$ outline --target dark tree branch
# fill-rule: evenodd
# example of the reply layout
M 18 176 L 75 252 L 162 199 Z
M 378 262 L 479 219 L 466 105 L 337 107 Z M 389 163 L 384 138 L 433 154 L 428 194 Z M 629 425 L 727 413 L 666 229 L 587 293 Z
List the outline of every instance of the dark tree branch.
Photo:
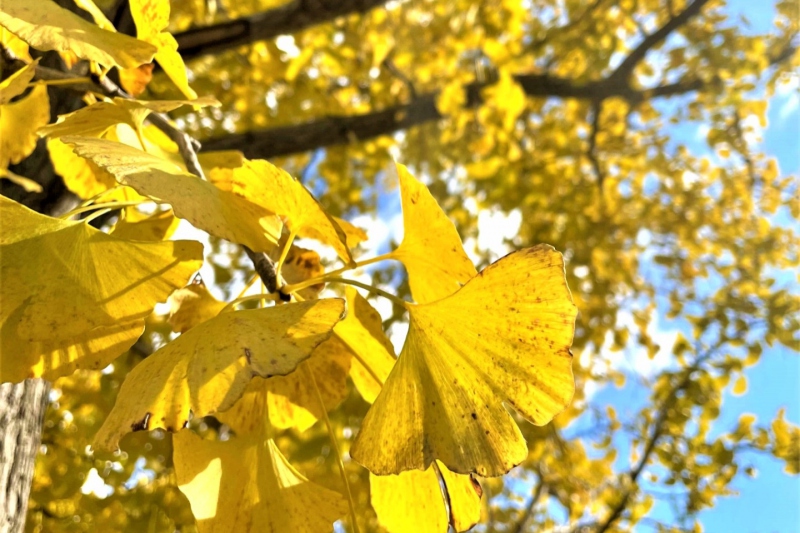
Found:
M 597 100 L 593 102 L 591 112 L 592 117 L 591 124 L 591 129 L 589 139 L 589 146 L 587 152 L 587 156 L 591 163 L 595 173 L 598 183 L 598 187 L 602 189 L 605 176 L 603 172 L 596 152 L 597 146 L 596 141 L 599 128 L 599 119 L 602 108 L 602 101 Z
M 512 533 L 523 533 L 526 524 L 533 513 L 543 493 L 546 494 L 546 485 L 541 477 L 532 494 L 530 501 L 521 515 L 514 528 Z
M 408 103 L 361 115 L 330 116 L 304 123 L 228 135 L 203 141 L 204 150 L 219 150 L 234 149 L 241 150 L 249 158 L 269 158 L 303 152 L 329 146 L 341 145 L 375 138 L 428 122 L 444 118 L 435 106 L 437 93 L 429 93 L 420 96 Z M 515 75 L 516 80 L 528 96 L 570 98 L 595 101 L 615 96 L 621 97 L 635 105 L 655 95 L 668 96 L 690 92 L 702 87 L 702 82 L 681 83 L 644 90 L 631 89 L 626 83 L 609 82 L 604 80 L 578 85 L 567 79 L 553 76 L 537 74 Z M 475 82 L 465 87 L 467 107 L 476 107 L 483 102 L 481 90 L 495 82 L 491 80 L 486 82 Z
M 669 19 L 663 26 L 653 33 L 646 36 L 642 42 L 632 51 L 611 75 L 609 79 L 628 79 L 636 66 L 643 60 L 648 52 L 664 40 L 669 35 L 699 13 L 708 0 L 695 0 L 677 15 Z
M 192 29 L 175 35 L 182 57 L 187 61 L 202 55 L 217 53 L 242 45 L 272 38 L 284 34 L 290 34 L 314 25 L 333 20 L 338 17 L 355 13 L 364 13 L 382 4 L 387 0 L 295 0 L 283 6 L 246 17 L 210 26 Z

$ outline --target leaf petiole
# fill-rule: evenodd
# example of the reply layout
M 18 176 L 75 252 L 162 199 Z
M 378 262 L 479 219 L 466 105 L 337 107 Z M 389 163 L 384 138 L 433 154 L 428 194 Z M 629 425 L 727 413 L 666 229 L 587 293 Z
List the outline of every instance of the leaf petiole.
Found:
M 347 265 L 317 277 L 293 284 L 287 284 L 281 289 L 285 293 L 291 293 L 316 284 L 323 283 L 336 279 L 338 275 L 364 266 L 386 260 L 393 259 L 393 255 L 390 253 L 380 255 L 363 261 L 357 262 L 351 267 Z
M 371 285 L 369 285 L 353 280 L 337 277 L 336 277 L 326 279 L 326 282 L 347 284 L 362 288 L 368 291 L 373 292 L 390 300 L 396 304 L 406 308 L 408 303 L 398 297 Z
M 251 295 L 237 298 L 228 303 L 220 312 L 220 314 L 224 312 L 229 311 L 235 306 L 242 303 L 250 301 L 259 300 L 263 300 L 278 301 L 280 296 L 276 293 L 269 294 L 265 293 L 258 293 L 260 294 Z
M 107 208 L 114 209 L 124 207 L 135 206 L 152 201 L 153 200 L 134 200 L 136 201 L 114 202 L 110 202 L 100 203 L 82 206 L 76 208 L 59 217 L 61 219 L 68 219 L 77 214 L 98 209 L 103 209 Z
M 325 405 L 317 384 L 314 374 L 307 363 L 303 363 L 303 369 L 309 377 L 316 394 L 319 406 L 323 414 L 323 418 L 326 425 L 331 443 L 336 454 L 337 462 L 339 468 L 340 474 L 346 489 L 352 527 L 355 533 L 359 533 L 354 504 L 348 479 L 345 470 L 340 449 L 331 423 L 327 413 L 327 409 Z
M 282 269 L 283 265 L 291 247 L 294 240 L 297 234 L 296 230 L 291 231 L 287 240 L 281 252 L 281 254 L 275 268 L 276 272 L 280 273 Z

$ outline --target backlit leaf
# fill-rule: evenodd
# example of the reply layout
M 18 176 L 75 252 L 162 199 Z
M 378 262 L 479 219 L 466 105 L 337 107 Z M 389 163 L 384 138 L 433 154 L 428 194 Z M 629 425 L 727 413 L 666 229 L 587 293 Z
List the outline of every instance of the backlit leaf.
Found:
M 474 266 L 463 250 L 461 240 L 452 222 L 448 219 L 426 187 L 409 173 L 405 166 L 396 163 L 396 170 L 400 184 L 404 224 L 404 237 L 399 247 L 392 252 L 392 256 L 403 263 L 407 270 L 412 294 L 416 302 L 422 304 L 432 302 L 450 295 L 461 285 L 465 283 L 477 273 Z
M 28 95 L 14 102 L 8 103 L 0 106 L 0 168 L 7 168 L 9 164 L 16 164 L 29 155 L 35 149 L 38 138 L 36 131 L 50 120 L 50 111 L 48 95 L 46 86 L 39 84 L 34 87 Z
M 182 431 L 173 437 L 175 470 L 178 484 L 191 503 L 200 533 L 255 533 L 266 532 L 328 533 L 333 530 L 333 523 L 347 513 L 347 503 L 339 493 L 310 482 L 297 471 L 280 452 L 272 439 L 265 440 L 260 433 L 232 438 L 224 442 L 204 440 L 188 431 Z M 265 414 L 261 411 L 253 414 L 263 419 Z
M 111 235 L 121 239 L 144 241 L 162 241 L 168 239 L 176 230 L 179 222 L 170 209 L 157 211 L 151 214 L 145 214 L 134 207 L 129 207 L 123 211 L 124 215 L 117 222 L 113 228 Z
M 174 332 L 184 333 L 194 327 L 217 316 L 227 304 L 218 300 L 210 293 L 203 282 L 195 280 L 192 284 L 177 290 L 170 295 L 168 302 L 170 306 L 169 318 L 167 320 Z
M 13 98 L 23 93 L 35 75 L 35 68 L 38 63 L 38 59 L 34 62 L 29 64 L 15 72 L 0 83 L 0 105 L 6 104 Z
M 40 129 L 40 134 L 53 138 L 63 137 L 69 135 L 77 135 L 95 137 L 100 136 L 117 124 L 126 124 L 135 130 L 141 130 L 144 121 L 151 112 L 165 113 L 186 105 L 199 106 L 218 106 L 219 102 L 215 98 L 205 97 L 192 100 L 173 100 L 147 101 L 115 98 L 110 102 L 99 102 L 65 115 L 61 115 L 57 123 Z
M 546 244 L 510 254 L 487 268 L 450 297 L 425 305 L 409 305 L 410 327 L 403 350 L 383 389 L 365 418 L 360 432 L 351 450 L 352 457 L 375 474 L 382 475 L 414 469 L 425 469 L 437 458 L 454 472 L 495 476 L 504 474 L 527 456 L 527 447 L 517 425 L 503 405 L 503 401 L 536 425 L 546 424 L 569 403 L 574 391 L 570 346 L 572 341 L 576 311 L 566 284 L 562 256 Z
M 247 161 L 242 167 L 233 169 L 217 169 L 209 175 L 209 180 L 220 187 L 247 198 L 251 201 L 284 218 L 284 223 L 290 231 L 302 232 L 307 236 L 317 239 L 335 249 L 340 258 L 347 263 L 351 262 L 352 258 L 347 247 L 347 236 L 331 216 L 327 214 L 310 192 L 297 180 L 285 171 L 263 160 Z
M 150 356 L 132 370 L 125 379 L 114 407 L 95 438 L 94 444 L 97 449 L 110 450 L 116 448 L 121 437 L 132 430 L 147 430 L 162 428 L 175 432 L 185 426 L 191 416 L 204 416 L 229 409 L 243 393 L 253 376 L 270 377 L 274 375 L 285 375 L 294 370 L 298 364 L 309 357 L 314 349 L 331 335 L 333 327 L 344 311 L 344 301 L 337 299 L 326 299 L 261 309 L 223 313 L 188 331 Z
M 71 51 L 82 59 L 95 61 L 107 67 L 116 66 L 128 68 L 151 62 L 157 49 L 152 45 L 122 34 L 102 29 L 96 25 L 61 7 L 51 0 L 40 0 L 33 2 L 26 0 L 3 0 L 0 16 L 0 25 L 6 28 L 34 48 L 43 51 L 55 50 L 62 52 Z
M 446 507 L 438 477 L 432 465 L 426 471 L 410 470 L 397 475 L 379 476 L 370 473 L 370 499 L 380 524 L 391 533 L 446 533 L 450 524 L 459 532 L 468 530 L 476 524 L 480 518 L 482 492 L 478 483 L 471 476 L 454 474 L 448 471 L 442 464 L 438 463 L 444 482 L 451 513 L 449 517 Z
M 0 353 L 3 357 L 0 372 L 3 381 L 19 381 L 27 377 L 41 376 L 50 379 L 73 372 L 77 368 L 102 368 L 131 345 L 142 331 L 145 319 L 157 302 L 166 300 L 168 294 L 185 283 L 188 278 L 201 265 L 202 247 L 199 243 L 186 241 L 157 243 L 129 242 L 109 236 L 84 223 L 55 219 L 40 215 L 4 197 L 0 199 L 0 214 L 3 230 L 0 240 L 0 278 L 16 282 L 0 284 L 1 307 L 0 312 Z
M 395 363 L 394 347 L 383 331 L 381 316 L 354 287 L 348 286 L 345 290 L 348 308 L 347 315 L 334 329 L 336 336 L 344 342 L 354 355 L 351 365 L 350 374 L 354 384 L 364 399 L 369 403 L 373 403 Z
M 282 225 L 276 216 L 245 198 L 224 190 L 183 171 L 173 163 L 123 144 L 105 140 L 85 137 L 65 137 L 61 140 L 74 146 L 77 154 L 90 160 L 114 176 L 121 183 L 131 187 L 141 194 L 155 198 L 171 204 L 176 216 L 187 220 L 198 228 L 235 243 L 246 245 L 256 251 L 270 251 L 278 241 Z

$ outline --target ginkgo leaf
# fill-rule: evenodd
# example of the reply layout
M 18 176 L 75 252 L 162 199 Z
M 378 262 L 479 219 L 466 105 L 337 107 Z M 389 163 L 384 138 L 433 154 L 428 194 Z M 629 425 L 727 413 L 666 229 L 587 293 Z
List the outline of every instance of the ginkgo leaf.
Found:
M 368 238 L 367 233 L 362 229 L 345 220 L 334 216 L 330 216 L 333 220 L 345 234 L 346 238 L 346 245 L 350 250 Z M 316 231 L 313 226 L 305 226 L 298 232 L 298 236 L 317 240 L 321 242 L 325 242 L 325 236 Z
M 178 226 L 179 220 L 175 217 L 170 209 L 158 211 L 148 215 L 143 213 L 134 207 L 130 207 L 124 210 L 124 217 L 118 220 L 111 231 L 111 235 L 121 239 L 143 241 L 162 241 L 167 239 L 174 233 Z
M 61 176 L 67 188 L 82 199 L 89 199 L 117 185 L 115 178 L 92 162 L 75 154 L 72 148 L 58 139 L 47 139 L 48 151 L 56 173 Z
M 185 283 L 189 276 L 201 266 L 202 244 L 188 241 L 153 243 L 123 241 L 103 233 L 84 223 L 60 220 L 41 215 L 3 197 L 0 201 L 0 214 L 3 230 L 0 240 L 0 279 L 14 279 L 14 283 L 0 283 L 0 336 L 2 360 L 0 371 L 3 381 L 19 381 L 28 377 L 43 376 L 49 379 L 68 374 L 78 368 L 96 368 L 101 361 L 103 366 L 128 348 L 143 330 L 144 320 L 157 302 L 166 300 L 168 294 Z
M 402 352 L 379 396 L 365 418 L 351 450 L 352 457 L 378 476 L 428 467 L 436 458 L 454 472 L 496 476 L 504 474 L 528 455 L 525 440 L 503 402 L 535 424 L 544 425 L 566 406 L 575 392 L 570 349 L 577 312 L 565 281 L 563 257 L 550 246 L 541 245 L 509 254 L 487 268 L 451 296 L 426 305 L 409 305 L 409 330 Z
M 228 410 L 217 415 L 218 419 L 229 426 L 238 434 L 253 431 L 258 421 L 252 418 L 254 405 L 259 406 L 263 404 L 263 395 L 266 390 L 269 420 L 273 427 L 281 429 L 295 428 L 302 433 L 315 424 L 324 414 L 313 384 L 308 376 L 309 370 L 314 376 L 326 411 L 332 410 L 342 402 L 347 394 L 347 378 L 351 357 L 349 351 L 333 336 L 316 348 L 309 359 L 303 363 L 295 372 L 285 376 L 276 376 L 266 380 L 254 378 L 241 398 Z
M 208 290 L 202 281 L 197 278 L 192 284 L 177 290 L 170 295 L 168 302 L 170 306 L 169 318 L 167 320 L 174 332 L 184 333 L 194 327 L 215 317 L 225 308 L 226 304 L 216 299 Z
M 44 51 L 54 50 L 62 52 L 71 51 L 80 58 L 95 61 L 106 67 L 116 66 L 128 68 L 151 62 L 156 52 L 156 47 L 150 44 L 123 34 L 105 30 L 49 0 L 3 0 L 0 16 L 0 24 L 37 50 Z
M 166 74 L 187 97 L 193 99 L 197 97 L 196 92 L 189 86 L 185 65 L 178 51 L 178 43 L 172 35 L 164 31 L 169 24 L 170 2 L 154 2 L 150 0 L 130 0 L 130 11 L 137 29 L 137 37 L 156 46 L 158 50 L 154 59 L 160 64 Z
M 403 472 L 398 475 L 378 476 L 370 473 L 370 501 L 377 515 L 379 523 L 391 533 L 447 533 L 450 524 L 458 532 L 470 530 L 480 519 L 482 488 L 471 476 L 455 474 L 447 470 L 445 466 L 437 462 L 438 467 L 442 475 L 447 503 L 450 510 L 449 517 L 438 476 L 433 466 L 424 471 L 414 470 Z
M 232 438 L 224 442 L 204 440 L 188 431 L 183 431 L 173 437 L 175 471 L 179 487 L 189 500 L 200 533 L 259 533 L 263 532 L 328 533 L 333 530 L 333 523 L 345 515 L 348 508 L 346 501 L 339 493 L 310 482 L 297 471 L 280 452 L 272 439 L 265 440 L 260 433 Z M 262 411 L 259 418 L 265 418 Z
M 57 123 L 39 129 L 40 134 L 52 138 L 56 138 L 71 135 L 98 137 L 102 135 L 117 124 L 127 124 L 135 130 L 140 130 L 145 119 L 151 112 L 165 113 L 186 105 L 199 106 L 220 106 L 219 102 L 210 96 L 192 100 L 145 101 L 120 98 L 115 98 L 110 102 L 98 102 L 68 114 L 60 116 Z
M 141 194 L 152 197 L 171 204 L 176 216 L 187 220 L 198 228 L 235 243 L 243 244 L 256 251 L 270 251 L 278 241 L 281 231 L 281 224 L 277 217 L 253 202 L 182 171 L 173 163 L 123 144 L 101 139 L 69 136 L 62 138 L 63 142 L 74 146 L 77 154 L 90 160 L 114 176 L 120 183 L 131 187 Z
M 0 106 L 0 168 L 7 168 L 9 164 L 16 164 L 29 155 L 35 149 L 38 138 L 36 131 L 49 122 L 50 116 L 49 100 L 46 85 L 37 84 L 28 95 L 14 102 L 8 103 Z
M 120 84 L 133 98 L 137 98 L 145 91 L 153 76 L 154 64 L 144 64 L 134 68 L 119 70 Z
M 38 58 L 36 61 L 29 64 L 15 72 L 0 83 L 0 105 L 6 104 L 13 98 L 23 93 L 35 75 L 35 69 L 39 62 Z
M 344 302 L 339 299 L 326 299 L 261 309 L 223 313 L 186 332 L 143 361 L 128 374 L 121 388 L 116 404 L 96 436 L 93 444 L 97 449 L 111 450 L 117 447 L 120 437 L 132 430 L 149 430 L 157 428 L 177 431 L 187 424 L 190 416 L 204 416 L 226 410 L 240 397 L 254 375 L 265 377 L 289 374 L 301 362 L 309 357 L 314 349 L 331 335 L 333 327 L 344 312 Z
M 354 287 L 349 286 L 345 289 L 348 309 L 347 315 L 334 329 L 336 336 L 349 347 L 354 356 L 351 366 L 350 375 L 358 391 L 367 402 L 373 403 L 395 363 L 394 348 L 383 330 L 381 316 Z
M 396 170 L 399 179 L 404 223 L 404 237 L 399 247 L 391 253 L 392 257 L 402 262 L 408 273 L 409 283 L 414 300 L 421 304 L 432 302 L 450 295 L 477 273 L 473 264 L 464 252 L 461 240 L 455 227 L 438 205 L 426 186 L 413 177 L 404 165 L 396 164 Z
M 283 217 L 287 230 L 298 232 L 303 231 L 305 235 L 313 237 L 334 248 L 341 259 L 350 265 L 353 261 L 347 246 L 347 237 L 343 230 L 324 210 L 317 201 L 303 185 L 285 171 L 263 160 L 246 161 L 242 167 L 231 169 L 217 169 L 209 175 L 209 180 L 221 188 L 246 197 L 266 209 Z

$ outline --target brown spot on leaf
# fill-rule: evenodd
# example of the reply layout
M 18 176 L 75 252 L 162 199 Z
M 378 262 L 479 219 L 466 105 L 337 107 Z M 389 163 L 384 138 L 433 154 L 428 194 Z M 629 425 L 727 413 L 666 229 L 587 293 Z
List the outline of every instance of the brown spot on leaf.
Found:
M 131 426 L 132 431 L 144 431 L 148 430 L 149 426 L 149 421 L 151 417 L 151 413 L 147 412 L 144 417 L 141 421 L 132 423 Z
M 245 347 L 244 350 L 245 356 L 247 360 L 248 364 L 251 364 L 251 353 L 249 349 L 250 348 Z

